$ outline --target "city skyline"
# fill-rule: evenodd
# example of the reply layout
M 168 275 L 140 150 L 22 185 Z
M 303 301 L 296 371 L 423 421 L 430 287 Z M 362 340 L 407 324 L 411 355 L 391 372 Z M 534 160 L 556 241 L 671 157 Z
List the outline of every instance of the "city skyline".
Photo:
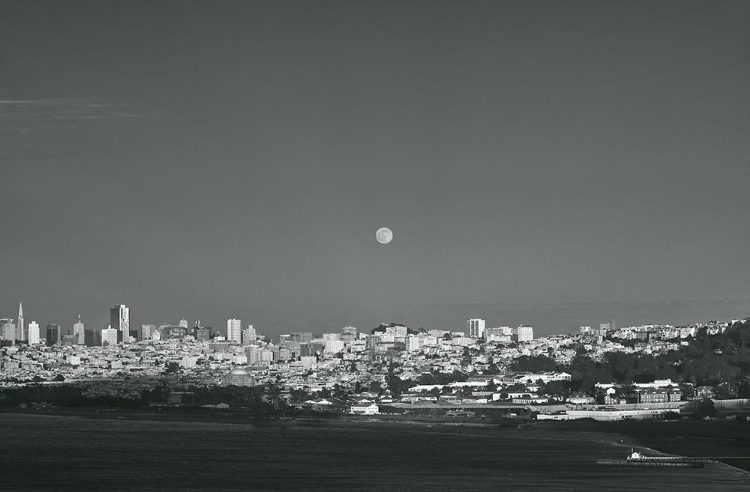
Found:
M 218 330 L 232 317 L 247 320 L 266 335 L 352 326 L 371 329 L 381 322 L 400 322 L 416 328 L 461 329 L 471 317 L 509 325 L 531 324 L 541 334 L 564 332 L 612 318 L 623 324 L 672 323 L 742 317 L 750 313 L 750 236 L 744 192 L 750 177 L 749 65 L 746 38 L 750 4 L 738 1 L 593 2 L 266 2 L 209 4 L 188 2 L 0 2 L 0 176 L 5 184 L 2 224 L 20 240 L 0 244 L 6 281 L 0 285 L 0 316 L 12 316 L 23 301 L 26 320 L 69 328 L 81 313 L 85 323 L 107 324 L 112 306 L 121 302 L 133 308 L 132 326 L 197 318 Z M 381 226 L 392 229 L 393 241 L 381 245 L 374 236 Z

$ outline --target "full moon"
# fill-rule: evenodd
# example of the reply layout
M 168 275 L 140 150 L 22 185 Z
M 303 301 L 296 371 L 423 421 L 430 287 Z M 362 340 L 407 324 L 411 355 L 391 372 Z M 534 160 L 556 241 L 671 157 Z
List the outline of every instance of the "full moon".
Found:
M 376 238 L 379 243 L 384 244 L 388 244 L 393 238 L 393 233 L 388 227 L 382 227 L 376 231 Z

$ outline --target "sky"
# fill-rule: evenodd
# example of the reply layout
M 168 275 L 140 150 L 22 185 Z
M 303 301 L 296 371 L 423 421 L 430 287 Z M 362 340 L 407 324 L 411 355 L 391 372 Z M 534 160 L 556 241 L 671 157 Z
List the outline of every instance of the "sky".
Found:
M 79 312 L 86 323 L 106 325 L 110 306 L 123 303 L 131 307 L 131 326 L 188 321 L 225 329 L 227 318 L 237 318 L 270 336 L 296 331 L 330 332 L 349 324 L 368 331 L 382 322 L 399 322 L 415 328 L 463 330 L 468 318 L 485 318 L 488 326 L 533 325 L 537 334 L 560 333 L 614 319 L 617 324 L 684 323 L 750 316 L 750 3 L 743 1 L 235 1 L 0 1 L 0 227 L 0 316 L 15 317 L 21 301 L 27 320 L 73 326 Z M 394 241 L 384 246 L 374 239 L 381 226 L 393 229 Z

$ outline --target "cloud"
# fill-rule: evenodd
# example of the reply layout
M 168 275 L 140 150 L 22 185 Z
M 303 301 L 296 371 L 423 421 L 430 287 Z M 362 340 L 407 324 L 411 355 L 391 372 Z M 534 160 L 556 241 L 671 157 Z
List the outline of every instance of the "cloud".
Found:
M 51 98 L 49 99 L 0 99 L 0 160 L 30 160 L 54 158 L 58 156 L 58 152 L 47 150 L 38 142 L 23 142 L 22 137 L 27 134 L 62 130 L 92 123 L 100 123 L 109 121 L 162 118 L 166 115 L 161 111 L 140 111 L 126 103 L 94 99 L 73 99 Z
M 163 112 L 155 111 L 145 112 L 135 110 L 130 104 L 88 99 L 52 99 L 22 100 L 0 100 L 0 123 L 3 127 L 27 124 L 32 127 L 36 125 L 49 126 L 57 126 L 56 122 L 127 119 L 136 118 L 148 118 L 163 117 Z

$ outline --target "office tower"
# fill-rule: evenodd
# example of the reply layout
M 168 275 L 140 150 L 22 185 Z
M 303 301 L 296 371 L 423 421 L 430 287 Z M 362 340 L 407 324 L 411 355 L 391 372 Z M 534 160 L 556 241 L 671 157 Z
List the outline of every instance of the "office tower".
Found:
M 526 325 L 521 325 L 515 329 L 515 341 L 520 342 L 529 341 L 533 339 L 533 327 Z
M 178 325 L 180 327 L 188 328 L 189 327 L 187 319 L 183 318 L 184 319 L 181 319 Z
M 85 325 L 82 323 L 80 313 L 77 322 L 73 325 L 73 329 L 74 343 L 80 345 L 85 345 Z
M 100 346 L 102 345 L 101 336 L 101 329 L 96 328 L 92 327 L 85 330 L 85 345 L 89 347 Z
M 8 344 L 8 341 L 11 345 L 15 344 L 16 334 L 16 328 L 11 319 L 0 319 L 0 338 Z
M 258 340 L 257 332 L 253 325 L 248 325 L 248 328 L 242 331 L 242 337 L 241 335 L 242 344 L 246 345 L 254 342 Z
M 141 340 L 145 340 L 152 339 L 154 333 L 156 329 L 156 326 L 152 324 L 142 324 L 139 339 Z
M 117 345 L 118 343 L 121 331 L 116 328 L 113 328 L 111 325 L 101 330 L 101 346 L 110 345 Z
M 129 322 L 129 308 L 123 304 L 121 305 L 115 305 L 110 311 L 111 314 L 110 319 L 110 327 L 117 330 L 117 338 L 118 342 L 127 341 L 130 335 Z
M 15 338 L 19 341 L 26 341 L 27 339 L 24 322 L 24 316 L 23 312 L 22 303 L 19 303 L 19 307 L 18 320 L 16 327 L 16 333 Z
M 199 341 L 206 341 L 210 340 L 211 334 L 211 327 L 203 327 L 198 325 L 194 329 L 193 333 L 196 340 Z
M 227 319 L 227 341 L 241 343 L 241 319 Z
M 40 340 L 40 329 L 39 325 L 36 321 L 32 321 L 28 326 L 27 332 L 29 345 L 39 344 Z
M 48 324 L 46 327 L 46 345 L 51 346 L 59 343 L 61 339 L 61 330 L 59 324 Z
M 313 338 L 313 334 L 310 332 L 300 332 L 296 333 L 290 333 L 290 341 L 300 343 L 307 343 L 311 342 Z
M 469 337 L 478 338 L 483 338 L 485 330 L 485 320 L 481 319 L 469 319 L 467 322 L 467 331 Z

